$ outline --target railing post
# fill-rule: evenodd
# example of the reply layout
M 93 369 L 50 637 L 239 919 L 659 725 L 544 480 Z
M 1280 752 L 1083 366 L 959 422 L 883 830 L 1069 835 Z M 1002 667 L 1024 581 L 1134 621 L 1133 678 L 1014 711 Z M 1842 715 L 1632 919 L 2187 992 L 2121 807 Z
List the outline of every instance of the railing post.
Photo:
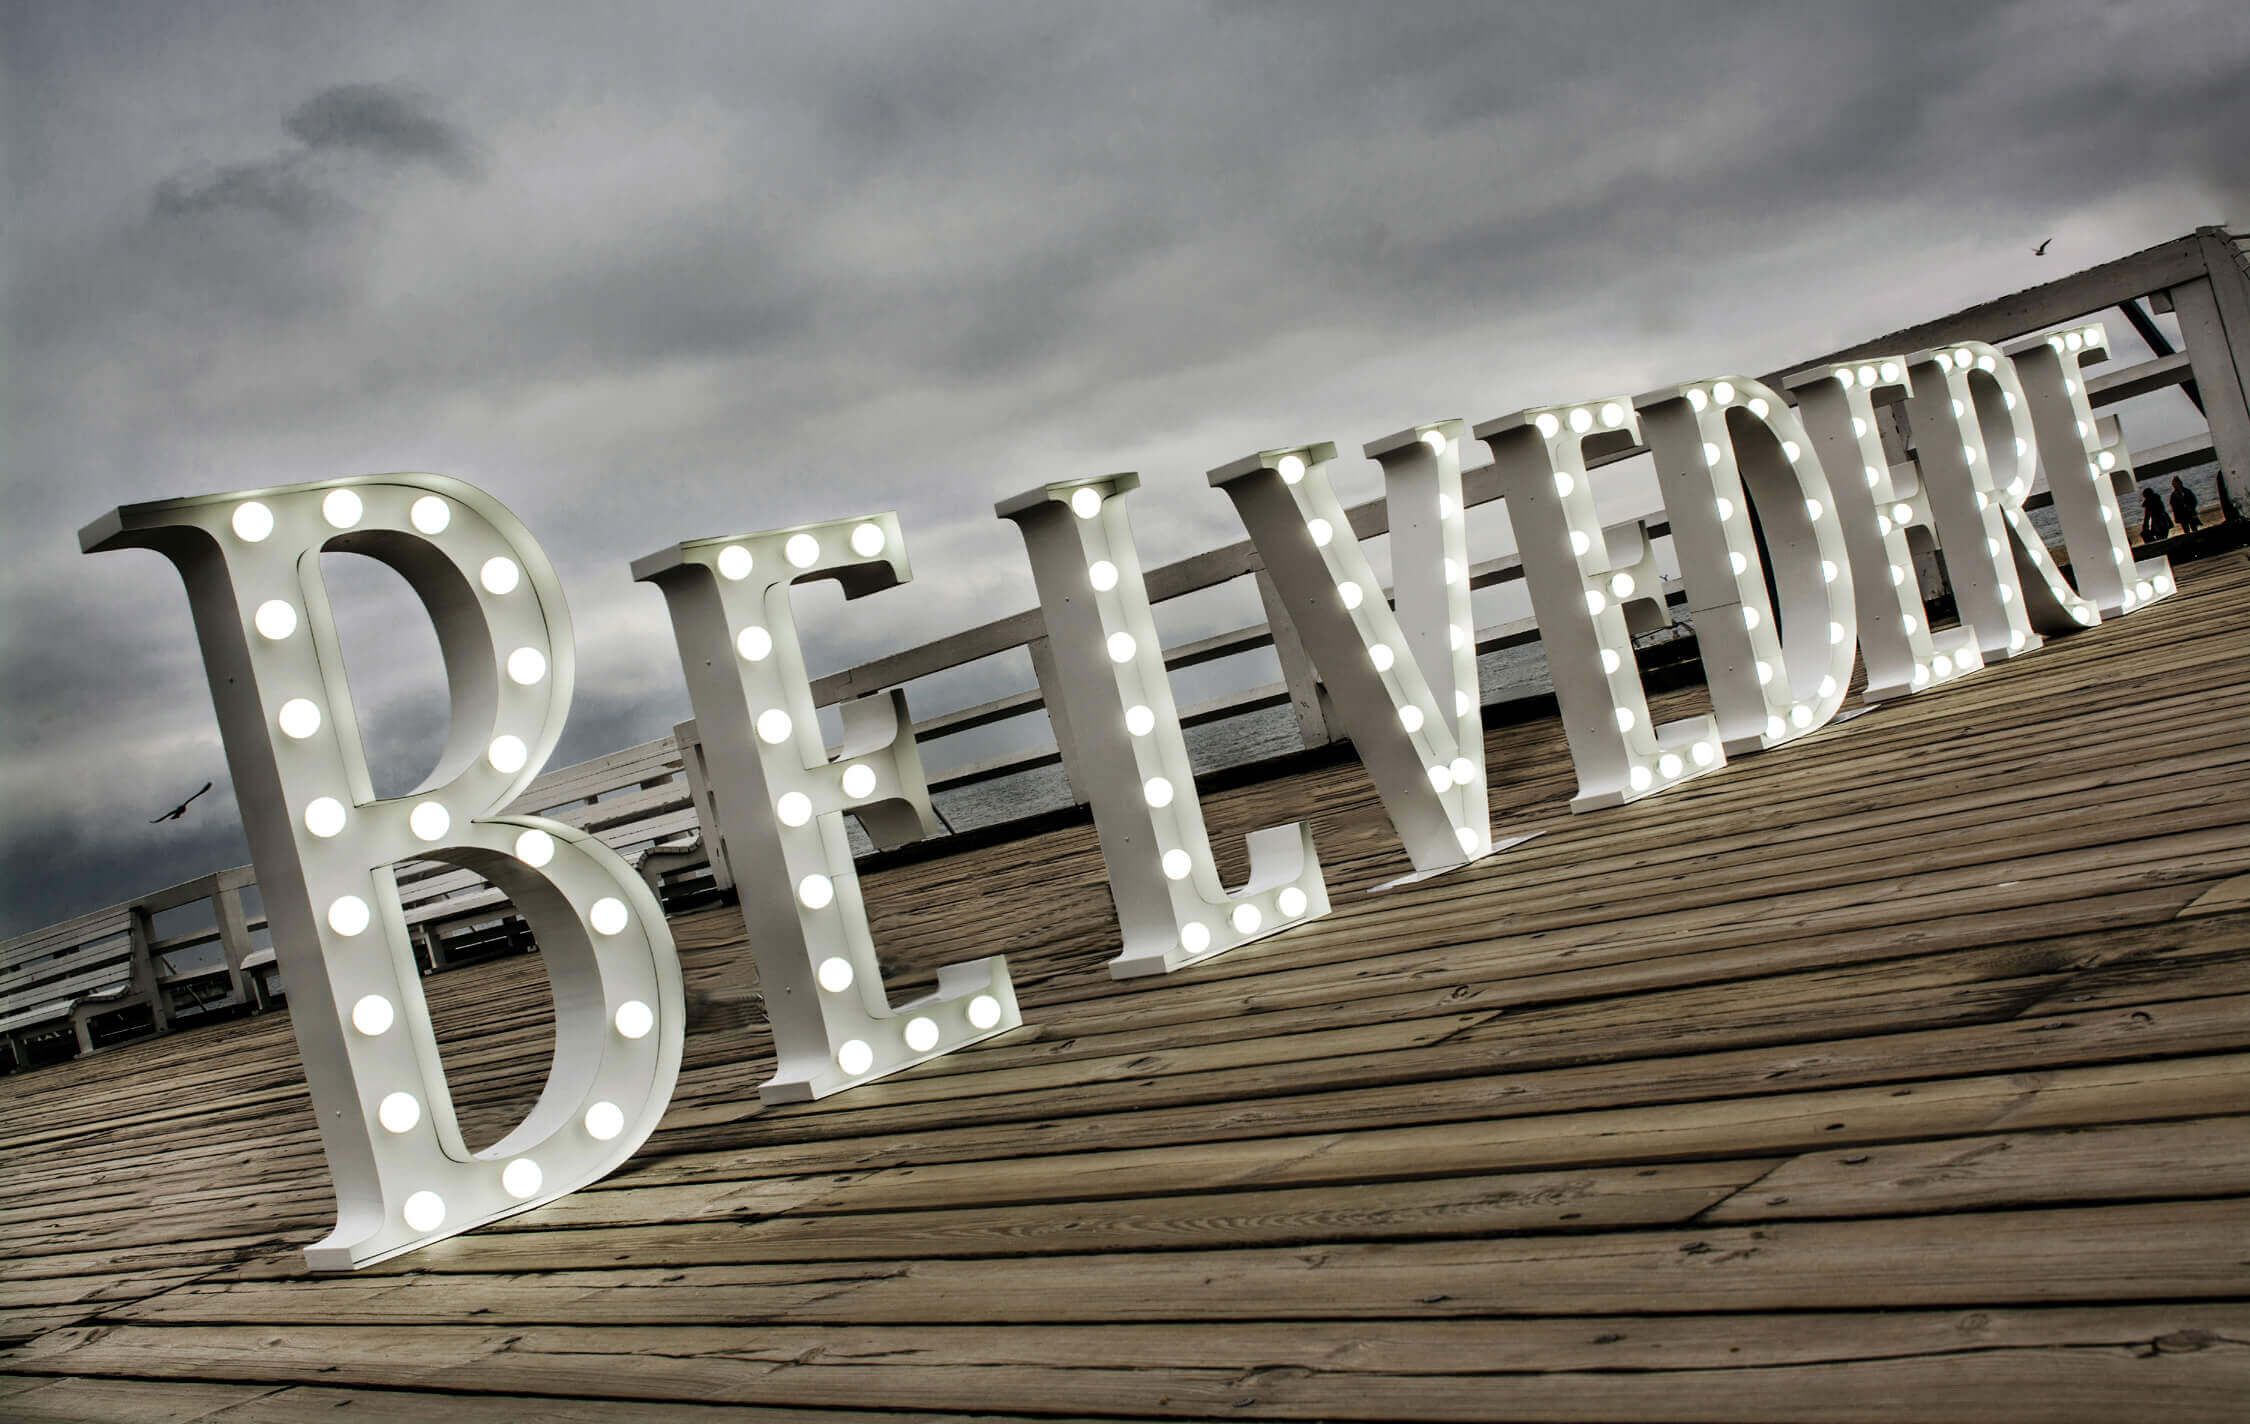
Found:
M 150 1004 L 154 1031 L 159 1034 L 170 1032 L 173 1026 L 172 1008 L 168 990 L 161 981 L 159 967 L 151 947 L 154 941 L 152 918 L 144 907 L 136 904 L 128 909 L 127 926 L 131 944 L 131 973 L 134 990 Z M 80 1031 L 82 1042 L 90 1043 L 81 1024 Z
M 227 885 L 223 874 L 214 887 L 213 901 L 219 936 L 229 982 L 229 1001 L 231 1005 L 244 1006 L 252 1003 L 243 963 L 251 949 L 240 885 Z
M 681 755 L 683 772 L 716 890 L 732 891 L 735 884 L 707 770 L 698 724 L 691 719 L 674 725 L 674 738 Z
M 2205 277 L 2168 289 L 2203 404 L 2221 477 L 2239 491 L 2250 487 L 2250 402 L 2246 402 L 2245 389 L 2250 386 L 2250 283 L 2231 244 L 2218 228 L 2202 228 L 2197 233 L 2208 271 Z
M 1327 714 L 1326 695 L 1296 627 L 1268 573 L 1261 567 L 1254 573 L 1254 578 L 1303 744 L 1309 749 L 1334 742 Z
M 1025 642 L 1074 804 L 1086 804 L 1089 781 L 1081 764 L 1079 748 L 1069 725 L 1059 672 L 1048 636 L 1042 635 Z

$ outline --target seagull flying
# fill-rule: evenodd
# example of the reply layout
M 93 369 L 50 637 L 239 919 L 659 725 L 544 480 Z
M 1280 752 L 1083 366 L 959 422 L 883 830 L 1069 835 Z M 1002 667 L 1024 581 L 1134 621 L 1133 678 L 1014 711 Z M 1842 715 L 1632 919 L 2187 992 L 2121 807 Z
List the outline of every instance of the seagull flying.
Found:
M 200 789 L 174 808 L 150 822 L 151 825 L 183 818 L 190 804 L 203 794 L 212 789 L 213 783 L 207 781 Z
M 2053 239 L 2051 237 L 2042 241 L 2034 250 L 2034 255 L 2044 256 Z

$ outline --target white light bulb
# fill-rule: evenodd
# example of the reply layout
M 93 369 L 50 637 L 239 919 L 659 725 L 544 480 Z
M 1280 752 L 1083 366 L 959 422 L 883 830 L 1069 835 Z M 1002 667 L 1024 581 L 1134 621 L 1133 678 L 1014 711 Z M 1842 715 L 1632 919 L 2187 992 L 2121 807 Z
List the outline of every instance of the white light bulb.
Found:
M 2003 604 L 2011 604 L 2014 598 L 2014 590 L 2011 585 L 2003 583 L 1998 588 L 2000 599 Z
M 287 638 L 296 630 L 299 619 L 295 608 L 285 601 L 271 600 L 259 605 L 254 616 L 255 625 L 262 636 L 270 640 L 278 641 Z
M 1575 491 L 1575 479 L 1569 471 L 1557 471 L 1554 476 L 1554 486 L 1558 495 L 1567 498 Z
M 1733 517 L 1735 508 L 1731 500 L 1721 495 L 1715 501 L 1715 508 L 1722 522 L 1730 521 Z
M 1939 653 L 1933 656 L 1932 663 L 1933 671 L 1937 677 L 1943 678 L 1951 676 L 1954 670 L 1952 659 L 1944 653 Z
M 543 1180 L 543 1174 L 536 1162 L 528 1158 L 517 1158 L 508 1163 L 503 1169 L 501 1181 L 504 1191 L 517 1200 L 528 1199 L 540 1190 Z
M 1410 734 L 1418 733 L 1424 725 L 1423 715 L 1418 707 L 1411 703 L 1398 708 L 1398 719 L 1403 729 Z
M 1978 457 L 1976 449 L 1972 445 L 1964 444 L 1962 448 L 1962 454 L 1965 462 L 1972 465 L 1976 463 Z
M 994 1028 L 1000 1021 L 1002 1014 L 1001 1006 L 997 998 L 990 995 L 978 995 L 972 998 L 967 1008 L 967 1016 L 972 1026 L 981 1029 Z
M 1770 405 L 1761 397 L 1754 397 L 1746 403 L 1750 411 L 1761 420 L 1766 418 L 1770 412 Z
M 936 1023 L 928 1017 L 917 1016 L 909 1020 L 903 1032 L 903 1038 L 909 1050 L 919 1053 L 928 1052 L 936 1047 L 940 1038 L 940 1032 Z
M 1636 720 L 1635 714 L 1630 708 L 1618 707 L 1615 711 L 1615 718 L 1618 729 L 1622 732 L 1629 731 L 1634 727 Z
M 613 1017 L 614 1027 L 622 1037 L 636 1041 L 646 1036 L 654 1026 L 654 1012 L 647 1003 L 637 1000 L 629 1000 L 619 1005 Z
M 624 1115 L 616 1104 L 608 1101 L 598 1101 L 590 1106 L 583 1117 L 583 1125 L 588 1135 L 597 1140 L 606 1141 L 614 1139 L 624 1128 Z
M 1801 447 L 1794 442 L 1785 440 L 1782 444 L 1782 449 L 1786 459 L 1794 464 L 1801 456 Z
M 1686 393 L 1686 398 L 1692 409 L 1697 412 L 1703 411 L 1709 405 L 1709 398 L 1701 388 L 1689 388 Z
M 1151 709 L 1144 705 L 1136 704 L 1125 711 L 1125 723 L 1130 734 L 1137 737 L 1148 735 L 1154 728 L 1155 718 Z
M 827 875 L 814 873 L 802 877 L 797 888 L 797 895 L 802 905 L 808 909 L 817 910 L 825 908 L 833 902 L 835 895 L 833 882 Z
M 1722 381 L 1714 384 L 1711 393 L 1714 400 L 1721 404 L 1725 404 L 1732 401 L 1735 395 L 1735 390 L 1731 383 Z
M 1474 706 L 1473 700 L 1468 692 L 1457 688 L 1453 693 L 1456 717 L 1467 717 Z
M 625 929 L 629 921 L 629 911 L 622 901 L 612 896 L 595 900 L 588 912 L 588 922 L 592 929 L 604 936 L 616 935 Z
M 1477 831 L 1467 826 L 1456 827 L 1455 835 L 1464 854 L 1474 855 L 1481 845 L 1481 839 Z
M 744 627 L 736 640 L 737 653 L 747 661 L 762 662 L 773 650 L 773 640 L 768 630 L 758 626 Z
M 1327 520 L 1315 517 L 1307 521 L 1306 528 L 1316 547 L 1326 548 L 1333 538 L 1333 528 Z
M 1630 574 L 1621 572 L 1614 575 L 1610 582 L 1610 591 L 1616 598 L 1623 599 L 1629 597 L 1634 593 L 1636 585 Z
M 839 1068 L 847 1075 L 856 1076 L 868 1072 L 874 1062 L 872 1048 L 864 1040 L 848 1040 L 838 1048 L 836 1057 Z
M 1996 558 L 2000 555 L 2001 551 L 2000 541 L 1996 538 L 1988 537 L 1986 541 L 1988 556 Z
M 1786 737 L 1788 732 L 1788 725 L 1784 718 L 1777 715 L 1769 717 L 1766 727 L 1766 739 L 1777 741 Z
M 1837 688 L 1836 679 L 1832 676 L 1824 676 L 1817 690 L 1817 696 L 1824 700 L 1835 695 Z
M 325 519 L 333 528 L 348 529 L 359 523 L 364 511 L 363 504 L 359 496 L 352 490 L 339 488 L 331 491 L 323 500 L 322 511 Z
M 854 553 L 864 558 L 871 558 L 881 553 L 886 541 L 883 530 L 877 524 L 864 522 L 855 526 L 849 535 L 849 543 Z
M 1237 933 L 1246 935 L 1254 933 L 1262 924 L 1262 912 L 1253 904 L 1244 903 L 1236 906 L 1231 914 L 1230 919 Z
M 1761 625 L 1762 617 L 1758 609 L 1754 607 L 1744 606 L 1742 610 L 1743 620 L 1746 629 L 1754 631 Z
M 284 702 L 278 712 L 278 725 L 287 736 L 299 740 L 309 738 L 317 732 L 322 722 L 319 706 L 308 699 L 296 698 Z
M 386 1033 L 395 1021 L 394 1007 L 388 999 L 380 995 L 369 994 L 357 1000 L 352 1009 L 351 1020 L 355 1030 L 364 1036 L 375 1037 Z
M 1908 571 L 1903 566 L 1891 563 L 1888 567 L 1890 581 L 1894 587 L 1902 587 Z
M 506 668 L 510 680 L 522 686 L 533 686 L 544 678 L 547 666 L 545 656 L 537 649 L 526 646 L 514 650 L 507 659 Z
M 1378 672 L 1388 672 L 1394 664 L 1395 655 L 1391 647 L 1384 643 L 1377 643 L 1370 646 L 1369 655 L 1371 663 Z
M 1789 713 L 1791 724 L 1800 729 L 1808 728 L 1812 724 L 1815 715 L 1813 709 L 1808 705 L 1800 703 L 1793 706 Z
M 1919 626 L 1919 621 L 1914 614 L 1902 614 L 1901 622 L 1903 630 L 1910 635 L 1914 633 Z
M 1830 621 L 1829 626 L 1829 641 L 1832 646 L 1841 645 L 1845 640 L 1849 631 L 1839 622 Z
M 1420 437 L 1421 441 L 1434 453 L 1441 454 L 1445 451 L 1449 442 L 1443 432 L 1435 429 L 1423 432 Z
M 1348 581 L 1339 582 L 1337 589 L 1339 597 L 1347 611 L 1357 609 L 1364 600 L 1364 593 L 1356 582 Z
M 2027 641 L 2026 635 L 2020 630 L 2015 630 L 2009 635 L 2008 645 L 2011 651 L 2022 651 L 2026 645 Z
M 1185 880 L 1192 872 L 1192 858 L 1186 850 L 1175 848 L 1164 852 L 1162 859 L 1162 869 L 1166 878 L 1175 881 Z
M 1701 447 L 1705 464 L 1711 466 L 1717 466 L 1721 458 L 1721 448 L 1715 442 L 1704 442 Z
M 339 834 L 345 825 L 346 810 L 339 800 L 329 797 L 318 797 L 308 802 L 304 814 L 304 822 L 308 831 L 315 836 L 325 839 Z
M 348 940 L 356 934 L 364 934 L 370 918 L 366 900 L 360 900 L 357 895 L 338 895 L 328 906 L 328 927 Z
M 1912 676 L 1912 685 L 1919 688 L 1930 681 L 1931 671 L 1927 665 L 1917 663 Z
M 1099 513 L 1103 502 L 1100 492 L 1089 487 L 1082 487 L 1072 492 L 1069 501 L 1071 509 L 1081 518 L 1090 519 Z
M 1953 356 L 1955 363 L 1964 370 L 1970 366 L 1972 361 L 1972 354 L 1966 347 L 1954 349 Z
M 1628 778 L 1631 789 L 1637 792 L 1648 790 L 1653 783 L 1653 777 L 1648 767 L 1640 764 L 1635 764 L 1630 769 Z
M 853 967 L 846 958 L 833 956 L 822 961 L 817 970 L 817 977 L 821 988 L 830 992 L 842 992 L 851 986 L 855 978 Z
M 1098 592 L 1105 592 L 1113 590 L 1119 581 L 1119 574 L 1115 564 L 1107 560 L 1096 560 L 1089 566 L 1088 575 L 1090 585 Z
M 402 1217 L 409 1228 L 419 1232 L 434 1231 L 444 1223 L 446 1208 L 442 1198 L 436 1193 L 424 1190 L 411 1194 L 403 1205 Z
M 247 542 L 258 543 L 269 537 L 274 527 L 274 520 L 269 507 L 255 501 L 250 501 L 236 507 L 230 523 L 236 535 Z
M 425 801 L 416 805 L 409 814 L 408 821 L 410 831 L 418 839 L 425 842 L 434 842 L 446 835 L 450 828 L 450 815 L 445 806 L 435 801 Z
M 793 721 L 785 710 L 778 708 L 769 708 L 758 715 L 755 722 L 755 730 L 761 740 L 772 745 L 778 745 L 788 740 L 793 731 Z
M 1851 389 L 1856 383 L 1854 373 L 1850 367 L 1838 367 L 1832 373 L 1832 377 L 1842 388 Z
M 1757 682 L 1762 686 L 1770 684 L 1774 675 L 1771 664 L 1763 660 L 1755 660 L 1754 669 Z
M 1902 374 L 1899 364 L 1894 361 L 1888 361 L 1881 364 L 1880 371 L 1880 378 L 1886 382 L 1896 382 Z
M 1161 777 L 1153 777 L 1144 782 L 1144 799 L 1151 808 L 1162 808 L 1168 806 L 1173 800 L 1174 790 L 1168 779 Z
M 2097 460 L 2100 467 L 2103 471 L 2109 471 L 2114 469 L 2117 463 L 2117 458 L 2113 451 L 2105 449 L 2099 453 Z
M 1211 946 L 1211 933 L 1208 926 L 1198 921 L 1190 921 L 1180 927 L 1179 939 L 1182 949 L 1190 954 L 1200 954 Z
M 1658 767 L 1659 773 L 1667 779 L 1677 778 L 1685 768 L 1677 754 L 1667 752 L 1660 757 Z
M 2015 437 L 2013 443 L 2016 455 L 2020 457 L 2028 454 L 2029 448 L 2028 442 L 2023 437 Z
M 1454 784 L 1450 769 L 1444 764 L 1432 764 L 1426 768 L 1426 776 L 1434 790 L 1441 793 L 1450 789 Z
M 421 1116 L 420 1103 L 410 1093 L 395 1092 L 385 1096 L 379 1103 L 377 1117 L 383 1127 L 394 1134 L 405 1133 L 418 1124 Z
M 2154 595 L 2155 591 L 2154 585 L 2148 580 L 2137 581 L 2134 587 L 2134 592 L 2138 598 L 2144 601 L 2151 599 Z
M 2169 576 L 2159 574 L 2153 581 L 2153 586 L 2158 593 L 2168 595 L 2173 591 L 2173 583 Z
M 1306 471 L 1305 461 L 1299 455 L 1292 454 L 1281 457 L 1275 467 L 1285 484 L 1294 485 L 1302 479 Z
M 1600 589 L 1588 589 L 1585 593 L 1585 600 L 1589 613 L 1598 615 L 1607 607 L 1607 598 Z
M 1302 916 L 1309 907 L 1309 900 L 1304 891 L 1295 886 L 1289 886 L 1282 889 L 1276 896 L 1276 907 L 1284 918 L 1292 919 Z
M 1583 531 L 1573 530 L 1570 534 L 1570 542 L 1574 555 L 1581 557 L 1585 556 L 1590 550 L 1591 544 L 1590 536 Z
M 1601 661 L 1605 674 L 1614 675 L 1619 671 L 1622 665 L 1621 655 L 1612 648 L 1603 648 L 1600 653 Z
M 1449 585 L 1459 580 L 1462 571 L 1458 562 L 1450 558 L 1443 558 L 1441 562 L 1441 569 L 1442 581 Z
M 1137 645 L 1131 634 L 1120 631 L 1109 636 L 1106 644 L 1108 653 L 1113 663 L 1123 664 L 1132 660 L 1137 651 Z
M 748 549 L 740 545 L 729 545 L 722 548 L 716 560 L 716 566 L 722 577 L 730 581 L 739 581 L 748 577 L 754 568 L 754 557 Z
M 803 569 L 817 562 L 820 556 L 819 540 L 811 534 L 802 532 L 789 537 L 784 546 L 784 557 L 792 567 Z
M 507 595 L 517 588 L 521 575 L 519 567 L 513 560 L 504 556 L 495 556 L 484 563 L 480 568 L 479 581 L 486 591 L 497 596 Z
M 1740 576 L 1746 572 L 1748 565 L 1747 557 L 1739 551 L 1729 551 L 1729 562 L 1733 573 Z
M 1839 566 L 1833 561 L 1824 559 L 1821 564 L 1823 581 L 1830 584 L 1835 583 L 1840 576 Z
M 1456 785 L 1469 786 L 1476 778 L 1477 770 L 1467 757 L 1457 757 L 1450 763 L 1448 769 Z
M 845 769 L 841 777 L 841 787 L 845 795 L 854 800 L 864 799 L 873 793 L 877 786 L 878 776 L 874 768 L 864 763 L 855 763 Z
M 518 859 L 535 868 L 543 867 L 551 861 L 555 852 L 555 842 L 547 832 L 536 829 L 527 829 L 518 835 L 514 844 L 514 853 Z
M 1699 741 L 1691 746 L 1691 757 L 1697 766 L 1709 766 L 1716 760 L 1717 752 L 1711 743 Z
M 435 535 L 444 531 L 450 524 L 450 505 L 438 496 L 426 495 L 415 500 L 410 507 L 409 518 L 415 529 L 426 535 Z
M 1894 506 L 1892 514 L 1896 523 L 1902 526 L 1911 523 L 1914 511 L 1910 505 L 1901 503 Z
M 1570 429 L 1575 433 L 1585 433 L 1591 429 L 1594 418 L 1592 412 L 1583 407 L 1570 409 L 1567 419 Z
M 2115 510 L 2106 504 L 2100 506 L 2101 521 L 2105 524 L 2114 524 L 2116 517 Z
M 1886 537 L 1893 533 L 1894 526 L 1888 515 L 1879 514 L 1877 520 L 1879 532 Z
M 1881 473 L 1875 466 L 1863 466 L 1864 481 L 1870 490 L 1876 489 L 1880 485 Z
M 1543 437 L 1552 439 L 1559 434 L 1561 427 L 1559 420 L 1551 413 L 1543 412 L 1534 417 L 1534 425 Z
M 1623 406 L 1615 402 L 1607 402 L 1600 409 L 1600 419 L 1605 428 L 1619 428 L 1625 421 L 1625 412 Z

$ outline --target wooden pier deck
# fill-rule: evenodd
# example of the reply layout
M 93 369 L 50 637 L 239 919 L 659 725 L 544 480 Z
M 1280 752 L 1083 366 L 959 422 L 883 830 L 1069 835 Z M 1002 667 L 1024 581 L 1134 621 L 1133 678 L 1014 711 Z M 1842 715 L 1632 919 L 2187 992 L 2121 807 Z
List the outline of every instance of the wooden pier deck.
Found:
M 2242 1420 L 2250 1406 L 2250 569 L 2239 552 L 2187 566 L 2171 601 L 1633 807 L 1570 817 L 1568 760 L 1552 719 L 1493 733 L 1495 826 L 1542 836 L 1462 874 L 1370 895 L 1405 865 L 1362 772 L 1350 762 L 1211 797 L 1207 810 L 1228 871 L 1244 830 L 1311 813 L 1338 907 L 1332 917 L 1155 984 L 1107 980 L 1114 925 L 1090 828 L 882 872 L 867 883 L 895 993 L 972 954 L 1009 954 L 1029 1028 L 821 1105 L 760 1108 L 769 1056 L 734 908 L 675 921 L 697 1006 L 681 1088 L 663 1129 L 623 1173 L 541 1210 L 350 1277 L 306 1277 L 297 1250 L 328 1225 L 330 1204 L 287 1024 L 278 1013 L 137 1045 L 0 1083 L 0 1417 L 144 1420 L 906 1421 L 940 1417 L 1474 1420 Z M 540 963 L 515 957 L 427 981 L 471 1140 L 489 1141 L 537 1089 L 547 1054 Z

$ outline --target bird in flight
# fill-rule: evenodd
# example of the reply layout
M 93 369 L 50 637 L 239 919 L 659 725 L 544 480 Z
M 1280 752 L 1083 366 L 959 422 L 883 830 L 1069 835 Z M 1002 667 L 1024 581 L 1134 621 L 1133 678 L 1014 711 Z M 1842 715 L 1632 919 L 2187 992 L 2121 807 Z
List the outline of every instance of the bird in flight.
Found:
M 2034 250 L 2034 255 L 2045 255 L 2048 247 L 2054 239 L 2051 237 L 2042 241 Z
M 177 820 L 183 818 L 190 804 L 203 794 L 212 789 L 213 783 L 207 781 L 202 787 L 173 809 L 151 821 L 152 825 L 171 820 Z

